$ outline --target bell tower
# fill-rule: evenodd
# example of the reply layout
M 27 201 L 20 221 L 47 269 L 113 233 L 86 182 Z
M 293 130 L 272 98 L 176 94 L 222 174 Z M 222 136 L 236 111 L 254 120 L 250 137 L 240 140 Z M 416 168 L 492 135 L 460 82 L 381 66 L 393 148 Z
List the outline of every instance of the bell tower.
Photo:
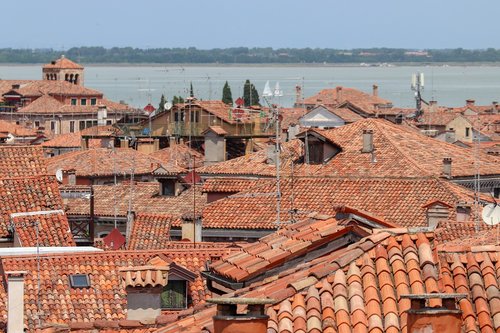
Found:
M 59 81 L 66 81 L 76 85 L 84 86 L 84 67 L 66 58 L 63 54 L 59 59 L 53 61 L 49 64 L 44 65 L 42 69 L 42 80 Z

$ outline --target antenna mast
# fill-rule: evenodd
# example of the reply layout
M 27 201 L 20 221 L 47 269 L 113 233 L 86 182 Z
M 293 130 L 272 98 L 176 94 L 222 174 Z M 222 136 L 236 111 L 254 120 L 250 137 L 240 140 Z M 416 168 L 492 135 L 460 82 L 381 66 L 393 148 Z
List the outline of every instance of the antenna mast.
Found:
M 412 75 L 411 90 L 415 91 L 416 109 L 416 117 L 419 117 L 422 113 L 422 102 L 426 103 L 424 102 L 422 98 L 421 93 L 424 89 L 424 74 L 420 72 L 416 72 L 418 73 Z

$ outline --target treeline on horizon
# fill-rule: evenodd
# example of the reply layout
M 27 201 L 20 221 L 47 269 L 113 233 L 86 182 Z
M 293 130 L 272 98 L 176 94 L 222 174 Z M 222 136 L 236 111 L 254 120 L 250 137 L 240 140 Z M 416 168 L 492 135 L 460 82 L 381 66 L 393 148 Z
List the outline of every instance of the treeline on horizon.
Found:
M 410 62 L 414 63 L 455 62 L 500 62 L 500 49 L 491 48 L 471 50 L 459 48 L 455 49 L 440 49 L 418 50 L 390 48 L 378 48 L 343 50 L 336 49 L 288 48 L 275 49 L 271 48 L 251 48 L 243 47 L 203 50 L 192 47 L 186 48 L 160 48 L 144 49 L 128 47 L 115 47 L 111 48 L 97 47 L 75 47 L 65 51 L 49 49 L 18 49 L 6 48 L 0 49 L 0 63 L 47 63 L 58 58 L 63 54 L 67 57 L 79 63 L 128 63 L 133 64 L 148 63 L 167 64 L 172 63 L 223 64 L 274 64 L 327 63 L 333 64 L 358 63 L 401 63 Z

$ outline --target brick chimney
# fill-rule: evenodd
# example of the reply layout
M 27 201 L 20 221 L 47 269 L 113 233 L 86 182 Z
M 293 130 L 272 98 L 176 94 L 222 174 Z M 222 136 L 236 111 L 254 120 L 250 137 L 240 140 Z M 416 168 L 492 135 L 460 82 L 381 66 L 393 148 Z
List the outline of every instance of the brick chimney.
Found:
M 373 87 L 373 96 L 378 97 L 378 85 L 374 84 L 373 83 L 372 89 Z
M 447 178 L 451 178 L 452 170 L 452 159 L 448 157 L 447 158 L 443 158 L 443 167 L 442 171 L 443 177 Z
M 363 136 L 362 134 L 363 140 L 363 144 L 361 152 L 364 153 L 369 153 L 373 152 L 373 130 L 369 129 L 365 129 L 367 130 L 363 130 Z
M 247 298 L 215 298 L 207 300 L 207 302 L 217 304 L 217 314 L 213 317 L 214 329 L 214 333 L 238 333 L 242 332 L 261 333 L 266 333 L 267 329 L 269 316 L 265 315 L 265 304 L 273 304 L 275 301 L 271 299 Z M 241 306 L 247 305 L 247 309 L 246 313 L 238 313 L 237 309 L 239 304 Z
M 181 217 L 182 223 L 182 240 L 188 240 L 192 242 L 202 242 L 202 218 L 201 214 L 197 213 L 198 214 L 187 213 L 189 214 L 185 214 Z
M 88 150 L 89 146 L 89 139 L 87 138 L 81 138 L 81 150 Z
M 11 271 L 6 273 L 7 277 L 8 289 L 8 297 L 7 330 L 8 333 L 23 333 L 24 331 L 24 279 L 27 273 L 26 271 Z
M 407 321 L 408 333 L 431 333 L 435 332 L 444 333 L 458 333 L 462 332 L 462 311 L 457 308 L 457 299 L 467 298 L 467 294 L 446 294 L 434 293 L 432 294 L 401 295 L 402 298 L 406 298 L 411 300 L 411 306 L 408 312 L 408 317 Z M 430 302 L 439 303 L 443 305 L 436 307 L 431 307 Z
M 337 86 L 339 87 L 336 87 L 337 98 L 336 99 L 338 103 L 341 103 L 343 100 L 342 88 L 343 89 L 341 86 Z

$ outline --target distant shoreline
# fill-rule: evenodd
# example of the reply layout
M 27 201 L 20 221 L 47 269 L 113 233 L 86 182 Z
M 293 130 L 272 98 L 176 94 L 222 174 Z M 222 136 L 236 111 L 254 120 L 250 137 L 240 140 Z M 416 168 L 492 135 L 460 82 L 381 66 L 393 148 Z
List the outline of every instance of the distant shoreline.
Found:
M 313 67 L 358 67 L 375 68 L 406 67 L 492 67 L 500 67 L 500 62 L 430 62 L 426 63 L 414 62 L 395 62 L 393 63 L 81 63 L 82 65 L 92 67 L 250 67 Z M 15 67 L 30 66 L 43 66 L 44 63 L 6 63 L 0 63 L 0 66 L 11 66 Z

